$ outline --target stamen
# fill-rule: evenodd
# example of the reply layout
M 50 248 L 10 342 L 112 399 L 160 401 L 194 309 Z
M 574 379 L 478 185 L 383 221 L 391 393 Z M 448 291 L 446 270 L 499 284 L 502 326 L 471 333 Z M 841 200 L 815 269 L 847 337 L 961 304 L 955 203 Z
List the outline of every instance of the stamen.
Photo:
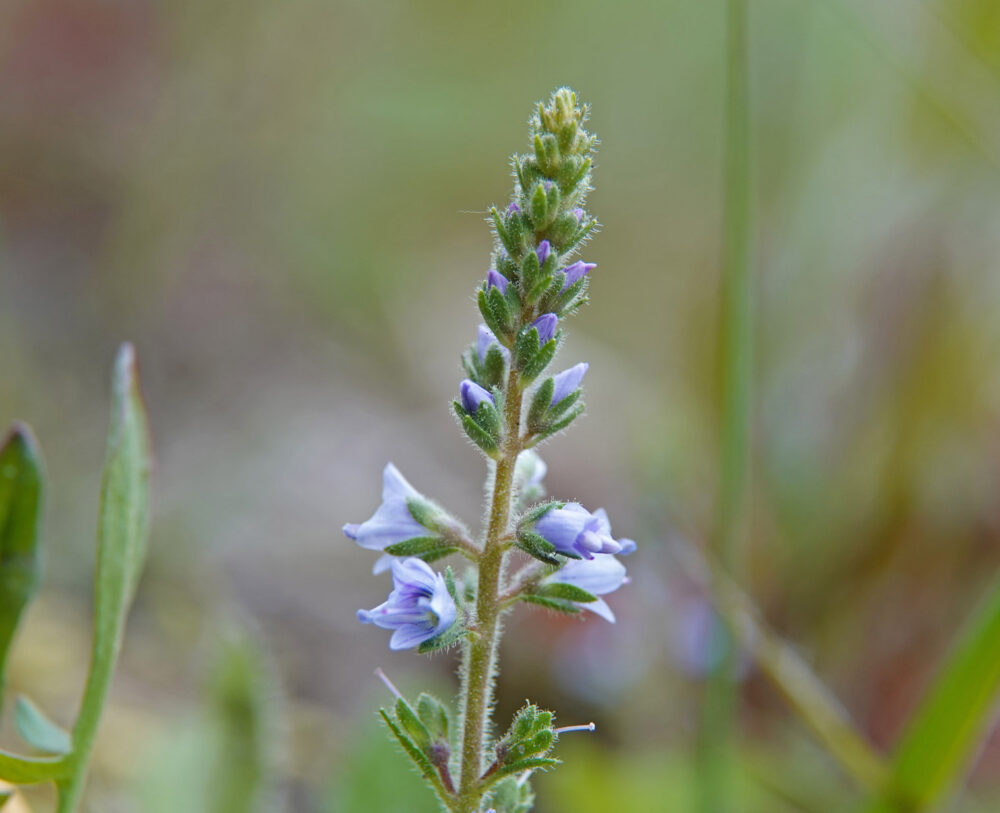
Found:
M 587 731 L 592 732 L 596 730 L 596 725 L 593 721 L 589 723 L 581 725 L 567 726 L 554 729 L 554 733 L 559 734 L 577 731 Z
M 393 695 L 398 699 L 402 699 L 402 695 L 389 679 L 381 668 L 381 667 L 375 669 L 375 674 L 386 686 Z

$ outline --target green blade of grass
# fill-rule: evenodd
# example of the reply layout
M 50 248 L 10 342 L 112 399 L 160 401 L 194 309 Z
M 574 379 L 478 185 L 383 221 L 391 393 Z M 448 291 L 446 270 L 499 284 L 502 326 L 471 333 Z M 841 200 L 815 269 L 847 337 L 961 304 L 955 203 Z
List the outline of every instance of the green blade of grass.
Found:
M 4 694 L 8 654 L 23 612 L 37 591 L 41 578 L 39 531 L 44 488 L 43 472 L 36 443 L 28 426 L 15 424 L 0 447 L 0 703 Z
M 90 668 L 79 714 L 73 732 L 72 776 L 60 784 L 59 813 L 72 813 L 79 803 L 99 722 L 121 645 L 127 614 L 144 561 L 148 532 L 148 482 L 151 459 L 150 443 L 144 406 L 139 389 L 134 349 L 128 344 L 121 346 L 115 362 L 112 386 L 112 412 L 101 492 L 98 526 L 98 546 L 95 579 L 94 627 Z
M 990 727 L 1000 687 L 1000 576 L 993 584 L 981 606 L 970 618 L 954 649 L 946 660 L 926 696 L 909 723 L 896 749 L 885 791 L 869 811 L 903 811 L 907 813 L 934 809 L 943 802 L 963 776 Z

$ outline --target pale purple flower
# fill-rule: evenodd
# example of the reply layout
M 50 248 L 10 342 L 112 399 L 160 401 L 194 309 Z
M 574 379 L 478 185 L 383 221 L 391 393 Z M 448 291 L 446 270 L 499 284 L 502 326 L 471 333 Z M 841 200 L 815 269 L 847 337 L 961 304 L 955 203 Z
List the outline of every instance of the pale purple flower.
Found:
M 383 550 L 387 547 L 413 538 L 428 536 L 430 531 L 415 520 L 408 506 L 409 499 L 424 500 L 423 496 L 412 487 L 392 463 L 388 463 L 383 472 L 382 502 L 372 517 L 360 524 L 344 524 L 343 531 L 347 537 L 357 542 L 361 547 L 372 550 Z M 388 568 L 391 557 L 384 557 L 376 563 L 374 572 L 380 572 Z
M 540 345 L 544 345 L 553 338 L 558 322 L 558 317 L 553 313 L 546 313 L 536 319 L 529 325 L 529 329 L 533 327 L 537 329 L 539 338 Z
M 506 213 L 509 215 L 516 213 L 520 213 L 521 210 L 519 206 L 516 202 L 511 202 L 507 208 Z
M 494 287 L 499 289 L 502 295 L 506 293 L 509 283 L 506 277 L 494 269 L 489 269 L 487 276 L 487 289 Z
M 385 602 L 369 611 L 359 610 L 356 615 L 360 621 L 394 631 L 389 646 L 393 651 L 414 647 L 446 631 L 455 621 L 457 610 L 442 575 L 433 571 L 425 562 L 417 558 L 393 559 L 392 568 L 394 588 Z
M 487 401 L 492 404 L 495 403 L 493 395 L 487 390 L 469 379 L 464 379 L 460 385 L 460 390 L 461 402 L 465 411 L 471 415 L 475 415 L 481 404 Z
M 554 376 L 554 389 L 551 401 L 551 405 L 555 405 L 574 392 L 580 385 L 584 376 L 589 368 L 589 364 L 585 362 L 581 362 L 566 370 Z
M 564 283 L 561 290 L 564 291 L 574 284 L 596 267 L 596 263 L 588 263 L 581 261 L 577 261 L 563 269 L 565 276 Z
M 536 247 L 536 254 L 539 264 L 543 266 L 551 251 L 550 241 L 544 240 Z
M 485 361 L 486 356 L 491 346 L 495 345 L 499 348 L 502 355 L 509 361 L 510 353 L 508 349 L 500 344 L 498 340 L 491 330 L 485 325 L 478 326 L 477 345 L 477 355 L 481 363 Z
M 610 524 L 606 513 L 603 508 L 591 513 L 578 503 L 570 502 L 563 507 L 549 510 L 535 523 L 534 530 L 554 546 L 558 552 L 576 554 L 588 559 L 593 558 L 593 554 L 611 554 L 620 553 L 623 549 L 623 545 L 612 537 Z
M 545 579 L 543 583 L 564 583 L 578 587 L 596 596 L 607 595 L 630 581 L 626 574 L 626 568 L 612 555 L 600 555 L 590 559 L 570 560 L 558 571 Z M 576 606 L 592 611 L 611 622 L 615 623 L 615 616 L 608 604 L 602 599 L 592 602 L 575 602 Z
M 583 208 L 577 207 L 572 210 L 572 213 L 575 217 L 579 226 L 586 214 Z

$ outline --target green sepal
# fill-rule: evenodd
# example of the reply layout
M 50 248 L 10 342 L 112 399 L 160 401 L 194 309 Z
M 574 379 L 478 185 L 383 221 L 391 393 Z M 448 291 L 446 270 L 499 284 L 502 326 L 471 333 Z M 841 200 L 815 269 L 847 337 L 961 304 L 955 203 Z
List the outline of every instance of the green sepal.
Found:
M 424 692 L 419 695 L 417 706 L 417 714 L 433 740 L 449 742 L 450 715 L 444 703 L 434 696 Z
M 478 306 L 484 321 L 497 337 L 508 337 L 512 329 L 510 312 L 507 301 L 498 288 L 492 287 L 488 289 L 480 287 L 477 297 Z
M 543 421 L 551 405 L 551 400 L 554 393 L 554 381 L 553 377 L 548 377 L 539 386 L 532 397 L 528 412 L 526 425 L 529 432 L 536 433 L 544 430 L 545 426 Z
M 515 545 L 520 549 L 534 558 L 547 564 L 556 565 L 561 564 L 561 560 L 556 557 L 556 549 L 553 544 L 537 533 L 527 530 L 518 530 Z
M 577 615 L 582 611 L 572 603 L 564 600 L 550 598 L 533 594 L 525 594 L 520 597 L 522 601 L 533 603 L 554 611 L 569 615 Z
M 578 388 L 550 407 L 546 416 L 549 420 L 550 424 L 554 424 L 572 407 L 577 403 L 582 396 L 582 388 Z
M 535 302 L 553 283 L 553 275 L 550 273 L 548 274 L 542 273 L 528 291 L 526 295 L 529 302 Z
M 489 803 L 498 813 L 530 813 L 533 806 L 535 797 L 528 781 L 521 782 L 517 777 L 508 776 L 501 779 L 492 790 Z
M 395 706 L 395 712 L 397 720 L 416 746 L 425 753 L 429 747 L 432 739 L 429 731 L 416 712 L 403 697 L 398 697 Z
M 536 162 L 545 174 L 550 175 L 555 171 L 560 162 L 560 153 L 558 141 L 552 134 L 540 134 L 536 133 L 533 140 L 533 144 Z
M 561 332 L 557 332 L 554 338 L 541 347 L 524 365 L 520 366 L 521 376 L 522 383 L 529 383 L 535 379 L 548 365 L 554 357 L 561 337 Z M 533 329 L 537 337 L 537 330 Z
M 498 774 L 503 777 L 520 773 L 526 770 L 544 770 L 558 765 L 563 762 L 557 758 L 543 757 L 535 757 L 508 763 L 498 770 Z
M 489 347 L 482 365 L 482 370 L 481 385 L 488 389 L 492 389 L 503 385 L 506 371 L 506 360 L 498 345 L 494 344 Z
M 425 536 L 423 537 L 416 537 L 385 547 L 384 552 L 394 556 L 407 557 L 412 556 L 421 557 L 439 550 L 444 547 L 454 549 L 444 540 L 438 536 Z
M 437 771 L 428 757 L 408 736 L 384 708 L 380 708 L 379 713 L 404 751 L 416 765 L 422 775 L 434 788 L 443 799 L 445 792 Z
M 458 643 L 468 633 L 463 624 L 460 615 L 453 624 L 447 630 L 436 636 L 421 643 L 416 650 L 420 653 L 424 654 L 448 648 Z
M 36 749 L 51 755 L 64 755 L 70 753 L 72 749 L 71 735 L 54 722 L 26 697 L 22 695 L 17 697 L 15 713 L 15 721 L 18 732 L 24 741 Z
M 558 184 L 553 183 L 546 191 L 547 207 L 549 215 L 546 226 L 550 226 L 557 216 L 561 207 L 562 197 L 560 189 Z
M 598 597 L 581 588 L 571 584 L 556 582 L 552 582 L 538 587 L 534 595 L 540 595 L 547 598 L 562 599 L 574 602 L 587 603 L 597 601 Z
M 561 509 L 566 505 L 565 501 L 550 500 L 535 506 L 522 517 L 521 524 L 533 524 L 539 520 L 550 511 L 556 509 Z
M 453 404 L 456 412 L 468 437 L 485 453 L 491 457 L 496 458 L 498 453 L 497 440 L 485 431 L 465 410 L 461 403 L 456 400 Z
M 490 212 L 495 232 L 499 240 L 506 250 L 513 256 L 517 256 L 517 244 L 513 241 L 512 236 L 508 230 L 502 217 L 496 207 L 491 207 Z
M 539 182 L 535 187 L 532 193 L 530 201 L 530 210 L 532 223 L 536 232 L 544 230 L 550 221 L 548 205 L 548 200 L 543 182 Z
M 23 612 L 35 595 L 41 582 L 42 570 L 39 535 L 44 488 L 44 474 L 36 441 L 27 425 L 14 424 L 0 448 L 0 701 L 4 689 L 7 657 Z
M 431 563 L 446 557 L 460 550 L 456 547 L 443 547 L 421 555 L 418 558 L 422 559 L 425 563 Z
M 521 264 L 520 273 L 520 277 L 521 285 L 527 293 L 528 302 L 532 302 L 531 291 L 536 285 L 541 273 L 541 268 L 536 251 L 527 251 Z
M 537 327 L 532 326 L 521 331 L 515 341 L 513 351 L 513 358 L 515 366 L 520 370 L 524 369 L 525 365 L 529 363 L 539 351 L 541 347 L 539 335 Z
M 567 427 L 578 417 L 585 411 L 585 404 L 579 402 L 566 416 L 549 426 L 545 436 L 548 437 L 561 431 Z
M 559 185 L 567 197 L 571 197 L 590 172 L 592 161 L 590 157 L 582 158 L 575 156 L 568 156 L 559 169 L 556 178 Z

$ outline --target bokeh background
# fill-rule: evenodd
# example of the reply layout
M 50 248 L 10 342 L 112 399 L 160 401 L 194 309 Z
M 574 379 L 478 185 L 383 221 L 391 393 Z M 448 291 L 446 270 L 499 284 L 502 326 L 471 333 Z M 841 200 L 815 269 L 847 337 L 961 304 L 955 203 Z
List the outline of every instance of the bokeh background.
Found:
M 37 430 L 47 462 L 46 582 L 15 647 L 11 689 L 28 693 L 63 724 L 72 721 L 86 669 L 98 480 L 107 420 L 109 363 L 120 340 L 136 343 L 157 451 L 153 542 L 88 788 L 93 811 L 230 811 L 216 781 L 230 763 L 264 766 L 265 810 L 422 813 L 435 807 L 380 731 L 374 711 L 388 696 L 371 672 L 380 665 L 405 689 L 454 687 L 454 657 L 389 653 L 385 633 L 358 625 L 354 610 L 382 601 L 389 581 L 338 530 L 375 510 L 384 461 L 393 460 L 416 486 L 474 524 L 481 514 L 483 461 L 458 432 L 448 406 L 461 374 L 457 359 L 479 323 L 471 295 L 487 269 L 490 240 L 484 209 L 509 198 L 508 155 L 523 148 L 533 101 L 568 83 L 593 107 L 592 128 L 602 139 L 590 208 L 604 226 L 584 255 L 596 263 L 590 305 L 572 321 L 562 361 L 589 361 L 586 419 L 544 448 L 550 493 L 608 507 L 617 532 L 639 540 L 630 586 L 610 598 L 620 621 L 578 623 L 518 609 L 507 628 L 500 685 L 501 720 L 529 695 L 568 722 L 596 720 L 599 732 L 563 741 L 564 767 L 536 781 L 540 813 L 689 810 L 702 673 L 712 654 L 706 605 L 670 568 L 667 540 L 703 541 L 711 527 L 717 469 L 717 352 L 723 137 L 724 3 L 701 0 L 505 3 L 216 0 L 13 0 L 0 4 L 0 422 L 23 418 Z M 793 641 L 877 745 L 889 747 L 1000 557 L 1000 6 L 993 0 L 757 0 L 750 4 L 758 335 L 755 383 L 753 523 L 745 585 L 776 629 Z M 749 662 L 742 685 L 741 765 L 747 811 L 841 811 L 857 801 L 852 787 Z M 1000 798 L 1000 741 L 982 752 L 960 810 L 995 810 Z M 27 798 L 45 811 L 51 795 L 37 788 Z

